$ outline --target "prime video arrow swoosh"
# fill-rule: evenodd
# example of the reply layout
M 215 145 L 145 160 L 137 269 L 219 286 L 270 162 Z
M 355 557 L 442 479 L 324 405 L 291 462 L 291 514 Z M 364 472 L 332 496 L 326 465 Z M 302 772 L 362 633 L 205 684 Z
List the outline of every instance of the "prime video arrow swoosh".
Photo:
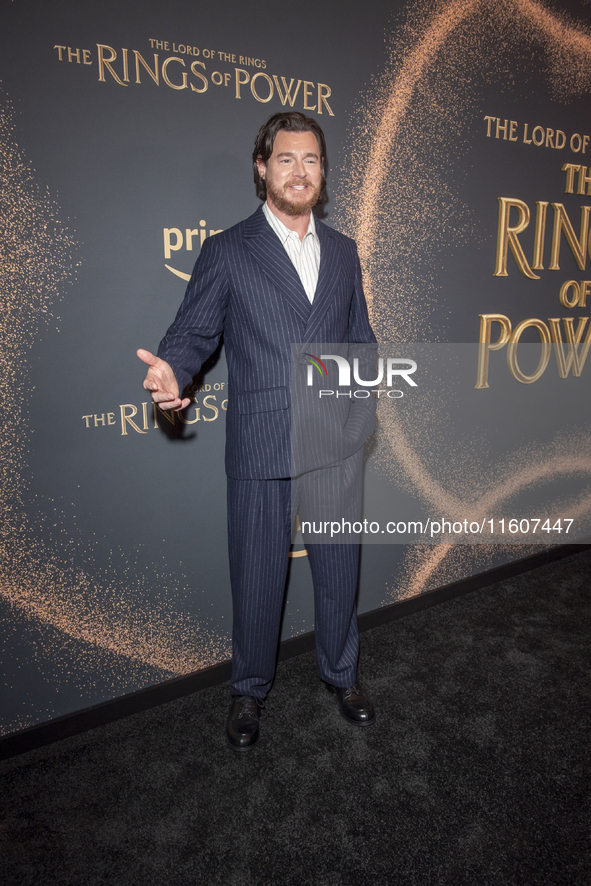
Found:
M 171 272 L 180 278 L 186 281 L 189 281 L 192 275 L 181 272 L 166 264 L 165 263 L 165 267 Z

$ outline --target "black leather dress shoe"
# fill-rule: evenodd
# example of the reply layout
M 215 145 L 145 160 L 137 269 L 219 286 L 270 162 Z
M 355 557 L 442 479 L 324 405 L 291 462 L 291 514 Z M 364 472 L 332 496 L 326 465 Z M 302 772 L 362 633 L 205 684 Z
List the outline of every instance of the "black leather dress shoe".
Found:
M 241 752 L 247 751 L 254 747 L 259 737 L 259 724 L 260 712 L 265 702 L 261 699 L 249 696 L 233 696 L 226 724 L 226 739 L 228 744 L 233 750 Z
M 329 692 L 337 697 L 341 714 L 350 724 L 363 727 L 371 725 L 375 722 L 376 716 L 372 703 L 357 683 L 352 686 L 347 688 L 342 688 L 326 683 L 326 687 Z

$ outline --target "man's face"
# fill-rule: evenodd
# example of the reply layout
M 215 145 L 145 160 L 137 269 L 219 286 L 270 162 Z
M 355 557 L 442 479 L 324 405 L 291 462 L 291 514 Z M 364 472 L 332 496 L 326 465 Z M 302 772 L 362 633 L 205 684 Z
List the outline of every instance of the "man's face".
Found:
M 316 137 L 312 132 L 290 132 L 281 129 L 277 134 L 274 142 L 273 151 L 266 164 L 260 158 L 257 162 L 259 174 L 266 182 L 268 204 L 291 217 L 306 215 L 317 202 L 321 191 L 323 177 L 322 168 L 323 162 Z

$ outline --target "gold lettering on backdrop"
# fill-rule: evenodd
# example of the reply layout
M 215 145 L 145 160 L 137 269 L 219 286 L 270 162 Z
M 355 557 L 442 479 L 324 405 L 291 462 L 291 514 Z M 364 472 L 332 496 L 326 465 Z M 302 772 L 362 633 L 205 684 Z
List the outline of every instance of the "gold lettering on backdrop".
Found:
M 334 116 L 334 115 L 327 101 L 328 97 L 330 97 L 332 93 L 331 89 L 325 84 L 318 83 L 318 114 L 323 114 L 322 107 L 324 105 L 328 111 L 329 115 Z
M 128 423 L 137 433 L 143 434 L 148 432 L 143 430 L 133 421 L 133 417 L 137 414 L 137 407 L 132 404 L 125 404 L 120 405 L 121 421 L 121 435 L 128 435 L 127 427 Z M 128 414 L 126 411 L 127 409 L 131 410 Z
M 546 219 L 547 201 L 537 201 L 533 262 L 530 268 L 518 236 L 528 227 L 530 220 L 530 209 L 524 201 L 513 198 L 498 198 L 499 208 L 496 260 L 494 276 L 508 276 L 507 265 L 508 252 L 510 248 L 521 274 L 531 279 L 541 279 L 533 272 L 532 267 L 537 270 L 543 270 L 543 254 Z M 589 216 L 591 206 L 580 206 L 580 221 L 578 238 L 563 203 L 552 203 L 554 219 L 549 270 L 560 270 L 559 264 L 561 240 L 563 235 L 579 268 L 584 271 L 586 267 L 587 254 L 591 255 L 591 240 L 589 228 Z M 517 209 L 518 219 L 516 224 L 510 225 L 510 209 Z
M 128 49 L 124 48 L 122 50 L 123 72 L 123 77 L 124 81 L 129 82 L 129 72 L 128 53 Z
M 572 151 L 576 153 L 580 152 L 585 153 L 587 147 L 589 143 L 590 137 L 587 135 L 582 136 L 578 133 L 574 133 L 571 137 L 570 142 L 570 147 Z
M 585 153 L 591 140 L 590 136 L 573 133 L 569 138 L 564 131 L 545 126 L 524 123 L 522 143 L 536 147 L 562 151 L 567 145 L 573 153 Z M 483 118 L 486 125 L 486 137 L 498 139 L 507 142 L 517 142 L 519 138 L 518 132 L 519 126 L 518 121 L 505 119 L 491 115 L 487 115 Z M 591 191 L 587 192 L 591 195 Z
M 507 276 L 507 262 L 508 248 L 510 247 L 519 269 L 523 275 L 532 279 L 540 279 L 530 268 L 517 236 L 525 230 L 529 224 L 530 218 L 530 211 L 526 203 L 521 200 L 508 198 L 498 198 L 499 206 L 499 213 L 497 235 L 497 247 L 496 264 L 494 276 Z M 512 208 L 517 209 L 519 219 L 516 225 L 510 226 L 510 212 Z
M 521 383 L 530 384 L 538 380 L 546 370 L 553 344 L 559 378 L 567 378 L 572 368 L 573 376 L 580 377 L 591 346 L 591 323 L 584 339 L 583 337 L 589 317 L 580 317 L 575 331 L 573 317 L 562 317 L 566 342 L 563 341 L 560 324 L 560 318 L 549 318 L 547 326 L 542 320 L 531 318 L 521 321 L 513 331 L 510 319 L 502 314 L 489 314 L 481 316 L 480 338 L 476 389 L 488 388 L 489 353 L 494 350 L 498 350 L 507 345 L 507 363 L 512 376 Z M 517 346 L 525 329 L 532 327 L 538 331 L 542 345 L 542 351 L 538 367 L 530 376 L 523 373 L 517 362 Z M 498 322 L 502 328 L 496 342 L 491 342 L 491 330 L 493 322 Z M 568 350 L 565 355 L 565 344 Z
M 178 416 L 181 422 L 187 425 L 190 425 L 200 421 L 200 409 L 196 405 L 195 410 L 195 417 L 192 419 L 188 419 L 183 416 L 182 412 L 178 412 Z
M 203 406 L 213 411 L 213 417 L 209 418 L 205 416 L 203 418 L 204 421 L 207 422 L 215 421 L 218 417 L 219 411 L 215 405 L 210 405 L 208 401 L 211 400 L 217 400 L 216 395 L 209 395 L 203 399 Z
M 316 108 L 316 104 L 310 106 L 308 103 L 308 99 L 310 98 L 310 93 L 314 86 L 314 82 L 304 81 L 304 110 L 314 111 Z
M 581 377 L 591 346 L 591 325 L 588 317 L 579 317 L 575 329 L 575 317 L 569 316 L 561 318 L 549 318 L 547 325 L 542 319 L 530 318 L 520 321 L 513 330 L 511 320 L 502 313 L 481 314 L 476 389 L 489 388 L 488 379 L 490 352 L 507 347 L 507 365 L 512 376 L 522 384 L 532 384 L 542 376 L 549 364 L 550 352 L 554 350 L 559 378 Z M 578 233 L 563 203 L 537 200 L 531 266 L 528 261 L 520 237 L 529 226 L 531 215 L 529 205 L 519 198 L 498 198 L 499 208 L 494 276 L 506 278 L 509 248 L 521 273 L 530 279 L 540 280 L 534 271 L 544 271 L 544 250 L 547 222 L 547 209 L 550 204 L 554 212 L 548 271 L 560 270 L 560 253 L 563 236 L 579 269 L 585 272 L 587 257 L 591 257 L 591 206 L 581 206 Z M 584 197 L 591 196 L 591 167 L 578 163 L 563 163 L 560 171 L 565 174 L 564 193 Z M 526 329 L 536 329 L 541 341 L 541 356 L 534 372 L 527 374 L 520 367 L 517 354 L 521 338 Z M 559 303 L 567 310 L 587 307 L 587 299 L 591 292 L 591 280 L 571 280 L 563 281 L 559 291 Z M 534 126 L 528 139 L 528 124 L 524 128 L 524 143 L 556 150 L 563 149 L 568 141 L 564 132 L 548 127 Z M 486 115 L 486 136 L 504 141 L 515 141 L 517 122 Z M 591 138 L 574 133 L 568 144 L 574 152 L 585 153 Z M 495 322 L 501 327 L 495 341 L 492 329 Z
M 134 50 L 135 59 L 136 81 L 135 79 L 136 84 L 141 84 L 140 73 L 140 63 L 151 77 L 157 86 L 159 84 L 159 71 L 158 62 L 159 56 L 154 52 L 154 69 L 153 71 L 140 53 L 136 50 Z
M 568 174 L 566 176 L 565 193 L 573 193 L 574 172 L 580 171 L 581 165 L 567 163 L 563 165 L 562 170 Z
M 511 333 L 511 323 L 507 317 L 501 314 L 481 314 L 480 317 L 481 322 L 480 327 L 480 338 L 476 389 L 489 388 L 488 379 L 489 355 L 491 351 L 497 350 L 503 347 L 508 343 Z M 491 342 L 491 331 L 493 322 L 499 323 L 501 328 L 497 342 Z
M 91 51 L 92 50 L 67 47 L 68 46 L 55 45 L 53 48 L 58 51 L 58 60 L 62 61 L 66 60 L 65 52 L 67 52 L 67 61 L 71 63 L 74 61 L 79 64 L 81 63 L 85 65 L 92 65 L 92 60 L 90 59 Z M 80 55 L 82 52 L 82 58 Z
M 546 215 L 548 202 L 540 201 L 536 201 L 536 218 L 534 238 L 534 243 L 532 269 L 539 270 L 543 270 L 543 260 L 544 240 L 546 220 Z
M 579 303 L 579 286 L 578 282 L 574 280 L 570 280 L 565 282 L 561 287 L 559 295 L 559 299 L 562 306 L 566 308 L 575 308 Z M 569 299 L 568 295 L 569 289 L 573 289 L 575 294 L 573 300 Z
M 193 236 L 199 237 L 202 234 L 207 233 L 201 229 L 193 229 L 187 228 L 185 232 L 185 239 L 186 247 L 187 251 L 192 251 L 193 248 L 192 241 Z M 165 245 L 165 257 L 170 259 L 170 255 L 166 255 L 166 243 Z M 166 231 L 170 229 L 164 229 Z
M 202 62 L 197 60 L 192 63 L 191 68 L 191 72 L 197 77 L 201 79 L 202 83 L 202 88 L 197 88 L 192 82 L 190 85 L 192 91 L 200 94 L 206 92 L 208 88 L 208 80 L 200 71 L 196 70 L 196 66 L 202 66 L 205 70 L 205 64 Z
M 94 423 L 94 427 L 104 426 L 111 426 L 116 424 L 115 417 L 115 413 L 110 412 L 110 413 L 93 414 L 81 416 L 83 421 L 84 419 L 86 428 L 92 427 L 90 423 L 92 419 Z M 104 420 L 106 415 L 106 421 Z
M 266 61 L 255 58 L 239 56 L 238 61 L 240 65 L 260 68 L 265 69 L 266 67 Z M 233 61 L 236 58 L 232 55 Z
M 217 395 L 209 392 L 213 391 L 220 392 L 224 391 L 227 383 L 224 381 L 207 383 L 200 386 L 194 385 L 189 392 L 195 411 L 191 416 L 191 405 L 186 413 L 160 409 L 159 405 L 150 401 L 141 402 L 141 427 L 139 422 L 140 416 L 138 407 L 130 403 L 119 405 L 121 436 L 129 436 L 130 429 L 139 434 L 146 434 L 151 429 L 158 429 L 163 418 L 170 424 L 175 426 L 177 417 L 183 425 L 191 425 L 201 421 L 209 423 L 217 421 L 221 410 L 226 412 L 228 400 L 224 398 L 218 409 L 217 402 Z M 115 411 L 106 413 L 88 414 L 81 417 L 86 429 L 104 428 L 116 425 Z M 196 394 L 206 394 L 200 407 Z M 149 419 L 152 414 L 153 422 L 150 426 Z M 207 410 L 207 414 L 203 414 L 203 410 Z
M 142 85 L 151 81 L 157 86 L 163 84 L 176 91 L 189 90 L 196 94 L 206 93 L 211 85 L 233 89 L 235 98 L 239 100 L 245 97 L 244 87 L 248 86 L 253 99 L 266 105 L 277 94 L 282 105 L 295 106 L 298 99 L 303 110 L 335 116 L 329 101 L 332 94 L 332 88 L 325 83 L 285 77 L 285 75 L 267 74 L 267 60 L 208 48 L 200 48 L 189 43 L 159 40 L 151 37 L 148 41 L 152 50 L 152 61 L 138 50 L 125 47 L 118 49 L 106 44 L 97 43 L 98 80 L 104 83 L 113 82 L 121 86 Z M 54 44 L 58 61 L 78 65 L 92 65 L 91 50 Z M 202 60 L 233 65 L 233 70 L 207 72 L 206 62 Z M 511 121 L 509 139 L 514 139 L 514 127 Z M 161 58 L 161 54 L 170 52 L 174 53 Z M 259 69 L 251 74 L 249 68 Z M 188 57 L 188 64 L 183 57 Z
M 587 167 L 581 166 L 579 171 L 577 195 L 591 195 L 591 174 L 587 174 Z
M 173 252 L 177 252 L 185 246 L 186 251 L 191 251 L 202 246 L 206 238 L 222 232 L 222 229 L 207 228 L 207 223 L 205 219 L 199 220 L 199 228 L 186 228 L 184 234 L 180 228 L 175 227 L 163 228 L 163 235 L 164 255 L 165 259 L 170 259 Z M 165 267 L 175 275 L 186 281 L 190 280 L 190 275 L 176 269 L 165 263 Z M 197 246 L 194 244 L 197 240 Z
M 510 121 L 506 119 L 501 124 L 501 119 L 493 116 L 485 116 L 484 120 L 487 124 L 487 137 L 491 137 L 493 132 L 492 125 L 495 124 L 495 132 L 494 137 L 499 139 L 501 132 L 504 140 L 517 141 L 516 128 L 517 130 L 518 125 L 517 121 Z
M 577 194 L 582 195 L 591 196 L 591 167 L 567 163 L 563 165 L 562 170 L 567 173 L 565 187 L 565 193 L 573 194 L 574 190 L 574 174 L 578 171 L 578 181 Z
M 274 92 L 274 85 L 269 75 L 264 72 L 258 72 L 251 78 L 251 91 L 256 100 L 262 103 L 267 103 L 272 99 Z M 267 97 L 261 97 L 257 91 L 255 85 L 258 78 L 264 78 L 267 82 L 269 90 Z
M 245 85 L 249 82 L 250 78 L 250 74 L 246 71 L 239 68 L 235 68 L 236 84 L 236 91 L 235 95 L 236 99 L 241 99 L 241 86 Z M 245 80 L 240 77 L 241 74 L 244 75 Z
M 579 353 L 578 346 L 581 342 L 589 317 L 580 317 L 576 332 L 574 330 L 574 317 L 565 317 L 563 321 L 568 347 L 568 353 L 565 358 L 559 318 L 548 318 L 550 326 L 558 368 L 560 378 L 567 378 L 572 366 L 573 375 L 579 378 L 586 361 L 591 344 L 591 324 Z
M 181 85 L 173 83 L 169 78 L 167 73 L 168 65 L 172 62 L 177 62 L 184 66 L 185 66 L 184 60 L 173 56 L 166 59 L 162 65 L 162 76 L 165 83 L 172 88 L 176 90 L 182 90 L 187 88 L 187 80 L 188 76 L 186 72 L 182 72 L 182 83 Z
M 107 45 L 97 44 L 99 73 L 99 81 L 106 82 L 105 73 L 105 69 L 109 71 L 115 81 L 122 86 L 127 86 L 127 84 L 122 81 L 112 67 L 112 62 L 116 61 L 117 55 L 115 50 Z M 110 52 L 110 57 L 107 59 L 105 55 L 105 51 Z
M 302 80 L 298 80 L 292 97 L 291 92 L 294 81 L 293 77 L 290 81 L 289 87 L 287 87 L 285 76 L 281 78 L 283 85 L 284 93 L 282 94 L 281 89 L 277 75 L 273 75 L 273 77 L 279 98 L 284 107 L 287 101 L 292 108 L 297 97 Z
M 553 202 L 554 216 L 554 222 L 552 242 L 550 270 L 559 270 L 559 258 L 561 234 L 563 232 L 573 255 L 580 269 L 584 271 L 586 266 L 587 249 L 591 247 L 588 243 L 589 223 L 589 214 L 591 207 L 587 206 L 581 206 L 580 232 L 578 240 L 563 204 Z
M 507 346 L 507 361 L 509 369 L 514 378 L 524 384 L 530 384 L 538 380 L 544 372 L 548 364 L 550 357 L 550 344 L 551 342 L 549 328 L 541 320 L 533 319 L 528 319 L 520 322 L 515 328 L 512 333 Z M 517 359 L 517 347 L 522 334 L 526 328 L 534 328 L 538 330 L 542 344 L 542 352 L 538 366 L 534 373 L 530 375 L 523 373 L 518 364 Z
M 177 228 L 163 228 L 164 244 L 164 250 L 165 258 L 170 259 L 171 257 L 171 251 L 176 251 L 182 248 L 183 244 L 183 236 L 181 230 Z M 171 242 L 171 236 L 174 236 L 175 242 Z

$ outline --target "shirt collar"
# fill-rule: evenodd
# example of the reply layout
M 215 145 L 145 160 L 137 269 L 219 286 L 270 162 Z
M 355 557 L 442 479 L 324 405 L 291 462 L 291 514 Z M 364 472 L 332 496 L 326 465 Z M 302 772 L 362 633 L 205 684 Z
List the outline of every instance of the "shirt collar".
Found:
M 276 216 L 265 201 L 263 205 L 263 212 L 267 220 L 272 228 L 279 237 L 283 246 L 291 234 L 295 233 L 299 240 L 297 233 L 292 231 Z M 310 212 L 309 222 L 305 237 L 311 234 L 314 238 L 318 239 L 315 226 L 314 213 Z

